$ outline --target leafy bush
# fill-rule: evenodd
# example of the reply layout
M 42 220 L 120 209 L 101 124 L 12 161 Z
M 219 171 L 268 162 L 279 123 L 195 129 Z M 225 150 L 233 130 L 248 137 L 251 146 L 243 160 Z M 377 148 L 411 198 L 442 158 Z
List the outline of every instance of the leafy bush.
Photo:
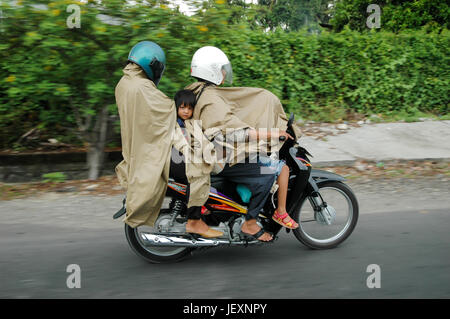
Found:
M 54 172 L 50 173 L 44 174 L 43 173 L 42 178 L 44 178 L 43 182 L 45 183 L 52 182 L 57 183 L 64 182 L 66 179 L 67 178 L 65 174 L 61 172 Z
M 424 28 L 426 31 L 448 29 L 450 25 L 449 6 L 448 1 L 434 0 L 410 0 L 406 1 L 386 0 L 379 1 L 367 0 L 340 0 L 335 3 L 333 17 L 330 22 L 335 30 L 339 32 L 346 26 L 353 30 L 364 32 L 369 30 L 366 25 L 366 21 L 369 15 L 367 9 L 370 4 L 379 4 L 381 13 L 381 26 L 382 30 L 396 32 L 414 29 L 419 29 Z
M 223 41 L 218 43 L 230 56 L 237 81 L 239 85 L 264 87 L 272 91 L 280 97 L 288 111 L 293 111 L 305 118 L 312 118 L 320 120 L 342 120 L 353 113 L 393 115 L 399 113 L 414 114 L 420 112 L 441 115 L 448 114 L 449 108 L 450 66 L 449 56 L 450 39 L 448 31 L 438 34 L 428 34 L 418 31 L 403 33 L 398 35 L 385 32 L 377 32 L 362 34 L 352 31 L 346 31 L 338 34 L 328 33 L 313 35 L 300 32 L 286 32 L 264 33 L 250 32 L 236 42 Z

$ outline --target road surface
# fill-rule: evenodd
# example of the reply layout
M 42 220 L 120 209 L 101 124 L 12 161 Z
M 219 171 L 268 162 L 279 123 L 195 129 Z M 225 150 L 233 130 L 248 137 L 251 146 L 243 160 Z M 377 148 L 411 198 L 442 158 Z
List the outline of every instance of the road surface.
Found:
M 355 179 L 348 182 L 356 193 L 360 206 L 360 217 L 354 233 L 340 246 L 332 250 L 318 251 L 311 250 L 299 243 L 291 233 L 281 232 L 280 239 L 273 244 L 257 247 L 225 247 L 210 249 L 189 258 L 180 263 L 158 265 L 148 263 L 133 253 L 126 241 L 121 220 L 112 220 L 112 216 L 121 206 L 122 196 L 94 196 L 65 193 L 49 193 L 41 196 L 0 202 L 0 298 L 271 298 L 450 298 L 450 181 L 442 177 L 406 180 L 402 179 L 380 180 Z M 73 264 L 80 266 L 80 288 L 68 289 L 67 282 L 72 272 L 67 272 L 67 267 Z M 375 273 L 369 264 L 379 268 L 379 288 L 367 288 L 368 277 Z

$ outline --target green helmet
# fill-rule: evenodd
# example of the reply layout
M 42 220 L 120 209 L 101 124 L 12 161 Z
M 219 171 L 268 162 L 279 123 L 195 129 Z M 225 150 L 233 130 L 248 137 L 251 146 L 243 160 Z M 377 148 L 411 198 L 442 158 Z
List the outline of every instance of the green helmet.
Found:
M 161 47 L 157 44 L 153 42 L 149 41 L 143 41 L 136 44 L 131 50 L 128 57 L 128 61 L 134 62 L 142 68 L 145 72 L 148 78 L 154 82 L 157 87 L 164 71 L 165 67 L 166 60 L 164 52 Z

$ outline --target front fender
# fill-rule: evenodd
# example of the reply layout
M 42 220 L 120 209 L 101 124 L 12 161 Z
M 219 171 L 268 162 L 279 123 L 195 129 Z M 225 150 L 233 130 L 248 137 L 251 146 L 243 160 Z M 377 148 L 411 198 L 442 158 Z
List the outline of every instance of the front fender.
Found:
M 311 172 L 311 176 L 317 184 L 327 181 L 345 181 L 345 178 L 337 174 L 330 172 L 322 170 L 316 169 L 312 169 Z

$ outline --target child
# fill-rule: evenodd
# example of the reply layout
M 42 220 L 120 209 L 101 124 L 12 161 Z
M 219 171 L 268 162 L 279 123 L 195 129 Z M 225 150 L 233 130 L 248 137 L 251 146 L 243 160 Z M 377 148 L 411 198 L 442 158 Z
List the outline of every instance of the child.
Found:
M 181 90 L 176 93 L 174 98 L 177 110 L 177 121 L 181 128 L 185 128 L 185 124 L 184 121 L 188 119 L 192 118 L 193 112 L 195 106 L 196 100 L 195 94 L 190 90 Z M 201 213 L 203 215 L 207 215 L 211 213 L 206 207 L 202 206 Z M 185 130 L 182 131 L 186 134 Z
M 298 227 L 298 225 L 287 213 L 286 208 L 286 204 L 289 176 L 289 169 L 284 161 L 274 160 L 267 157 L 260 157 L 259 162 L 265 166 L 267 166 L 276 171 L 276 176 L 278 176 L 277 183 L 279 185 L 278 194 L 278 207 L 272 218 L 274 221 L 287 228 L 294 229 Z M 196 99 L 194 93 L 189 90 L 181 90 L 176 93 L 175 97 L 175 101 L 177 109 L 177 120 L 181 128 L 185 127 L 184 121 L 191 118 L 194 110 Z M 209 211 L 203 207 L 202 210 L 202 214 L 209 214 Z
M 181 90 L 176 93 L 174 98 L 177 110 L 177 121 L 181 128 L 185 128 L 184 121 L 188 119 L 192 118 L 193 112 L 196 102 L 196 98 L 193 92 L 189 90 Z
M 211 228 L 201 219 L 201 215 L 204 214 L 206 209 L 202 206 L 194 206 L 189 208 L 187 212 L 188 218 L 186 226 L 186 232 L 191 233 L 195 233 L 207 238 L 219 237 L 223 235 L 223 233 Z M 174 98 L 177 112 L 177 121 L 187 139 L 187 134 L 189 134 L 186 130 L 185 121 L 192 117 L 196 101 L 194 93 L 189 90 L 182 90 L 177 92 Z M 172 159 L 169 176 L 181 182 L 185 183 L 189 187 L 187 178 L 185 174 L 185 165 L 184 161 L 177 165 Z

